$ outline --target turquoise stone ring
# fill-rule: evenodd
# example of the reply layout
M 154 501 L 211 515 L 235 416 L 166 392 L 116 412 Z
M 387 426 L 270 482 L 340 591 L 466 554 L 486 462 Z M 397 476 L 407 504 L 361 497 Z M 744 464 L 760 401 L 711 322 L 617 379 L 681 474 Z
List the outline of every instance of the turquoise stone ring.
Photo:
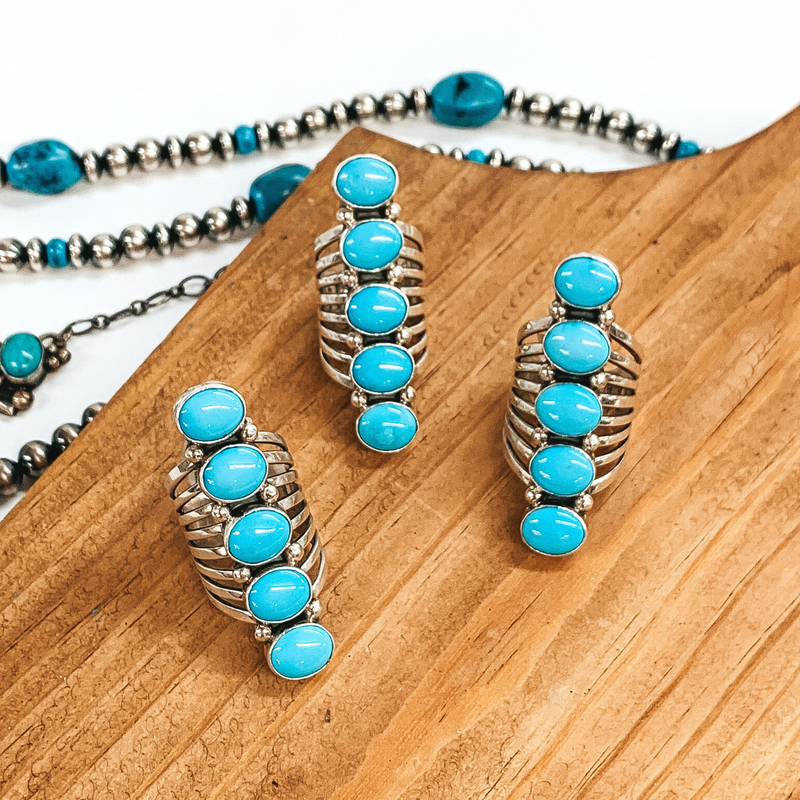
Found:
M 394 165 L 379 156 L 369 154 L 351 157 L 340 164 L 334 174 L 333 183 L 334 190 L 340 199 L 349 206 L 361 210 L 377 209 L 391 201 L 399 185 L 398 173 Z
M 175 420 L 180 430 L 187 439 L 198 444 L 211 444 L 223 441 L 239 430 L 245 419 L 245 405 L 244 400 L 239 393 L 227 386 L 207 383 L 184 394 L 175 405 Z

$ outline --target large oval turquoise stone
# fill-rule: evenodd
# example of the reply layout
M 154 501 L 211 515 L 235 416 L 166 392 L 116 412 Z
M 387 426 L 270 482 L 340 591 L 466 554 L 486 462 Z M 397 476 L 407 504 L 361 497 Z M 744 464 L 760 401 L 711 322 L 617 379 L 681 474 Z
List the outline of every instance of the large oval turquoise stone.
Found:
M 43 348 L 39 339 L 32 334 L 24 332 L 11 335 L 4 341 L 0 350 L 0 366 L 5 374 L 12 379 L 23 380 L 31 377 L 38 371 L 43 359 Z
M 359 438 L 367 447 L 380 452 L 395 452 L 401 450 L 410 444 L 418 430 L 418 422 L 414 413 L 409 407 L 397 402 L 382 402 L 369 407 L 359 417 L 357 423 L 357 434 Z
M 504 103 L 504 91 L 500 83 L 486 74 L 474 72 L 465 72 L 449 76 L 435 85 L 430 93 L 432 115 L 439 122 L 445 125 L 459 127 L 476 127 L 484 125 L 495 119 L 501 113 Z
M 397 345 L 389 344 L 375 344 L 360 351 L 353 360 L 351 372 L 354 383 L 364 391 L 374 394 L 391 394 L 404 388 L 412 379 L 414 368 L 414 360 L 408 350 Z
M 586 525 L 582 518 L 572 509 L 559 506 L 544 505 L 527 512 L 521 523 L 521 532 L 524 542 L 532 549 L 541 554 L 552 556 L 561 556 L 571 553 L 581 545 L 586 536 Z
M 235 522 L 228 533 L 227 548 L 232 558 L 241 563 L 249 565 L 258 565 L 278 556 L 289 543 L 291 536 L 291 523 L 286 514 L 274 508 L 259 507 L 249 511 Z
M 555 290 L 565 303 L 578 308 L 587 309 L 594 309 L 609 303 L 618 293 L 620 286 L 620 279 L 616 270 L 604 261 L 588 256 L 576 256 L 565 261 L 557 268 L 554 278 Z
M 398 182 L 397 174 L 392 165 L 381 159 L 371 156 L 356 156 L 345 161 L 338 169 L 334 178 L 334 188 L 340 198 L 354 207 L 363 208 L 372 208 L 380 206 L 391 200 L 397 188 Z
M 79 181 L 83 176 L 80 159 L 78 155 L 62 142 L 49 139 L 22 145 L 12 153 L 7 162 L 8 181 L 16 188 L 38 194 L 55 194 L 63 192 Z
M 555 383 L 544 388 L 536 399 L 535 408 L 538 419 L 545 428 L 554 434 L 567 437 L 587 436 L 599 424 L 602 414 L 601 404 L 596 394 L 582 385 L 569 383 Z
M 590 374 L 602 368 L 610 357 L 610 343 L 608 337 L 597 326 L 582 320 L 567 320 L 555 324 L 547 332 L 543 341 L 544 352 L 553 365 L 565 372 L 580 375 Z
M 300 164 L 285 164 L 268 171 L 255 179 L 251 185 L 249 196 L 254 210 L 255 215 L 259 222 L 267 221 L 305 178 L 310 172 L 309 168 Z
M 228 388 L 220 387 L 207 387 L 192 394 L 182 403 L 177 413 L 178 424 L 181 431 L 188 439 L 200 443 L 210 443 L 222 440 L 237 430 L 245 416 L 245 405 L 239 394 Z
M 211 498 L 224 502 L 233 502 L 250 497 L 260 489 L 267 475 L 267 460 L 258 448 L 251 445 L 229 445 L 216 452 L 206 463 L 201 472 L 200 480 L 203 489 Z
M 403 236 L 397 225 L 385 220 L 367 220 L 352 227 L 345 235 L 341 245 L 342 256 L 348 265 L 358 270 L 367 271 L 380 270 L 390 265 L 398 256 L 403 246 Z
M 355 329 L 365 334 L 378 335 L 388 334 L 401 326 L 406 319 L 409 304 L 404 294 L 394 287 L 377 284 L 365 286 L 357 291 L 349 298 L 346 309 L 346 315 L 349 322 Z
M 531 461 L 530 472 L 535 482 L 543 491 L 553 495 L 567 497 L 577 495 L 585 491 L 594 480 L 595 470 L 593 461 L 585 451 L 571 445 L 557 444 L 544 447 L 537 451 Z
M 295 567 L 283 566 L 268 570 L 255 578 L 250 584 L 246 593 L 246 602 L 249 610 L 257 620 L 269 624 L 281 623 L 300 614 L 312 597 L 311 583 L 306 573 Z
M 323 627 L 316 623 L 304 623 L 288 629 L 276 637 L 269 651 L 269 663 L 274 672 L 282 678 L 294 680 L 309 678 L 323 669 L 331 659 L 334 649 L 334 643 L 331 634 Z

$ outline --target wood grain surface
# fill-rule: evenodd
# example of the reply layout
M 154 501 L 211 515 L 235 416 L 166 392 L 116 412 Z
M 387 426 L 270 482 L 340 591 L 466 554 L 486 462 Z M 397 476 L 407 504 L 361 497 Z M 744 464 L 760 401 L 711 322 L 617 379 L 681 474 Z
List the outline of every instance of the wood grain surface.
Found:
M 526 173 L 452 161 L 359 129 L 346 136 L 59 461 L 0 526 L 2 629 L 0 653 L 0 796 L 5 799 L 176 798 L 330 800 L 471 800 L 785 798 L 800 796 L 800 312 L 800 111 L 752 139 L 709 156 L 632 171 L 594 175 Z M 216 612 L 205 598 L 161 482 L 181 447 L 169 411 L 184 388 L 208 379 L 226 380 L 244 393 L 256 423 L 286 436 L 327 549 L 330 570 L 322 620 L 337 637 L 337 653 L 328 669 L 308 682 L 290 685 L 272 676 L 248 627 Z M 513 369 L 514 335 L 521 322 L 547 312 L 555 263 L 571 252 L 600 251 L 620 265 L 625 285 L 615 305 L 618 321 L 644 343 L 646 360 L 624 479 L 588 513 L 589 539 L 576 555 L 558 561 L 532 555 L 518 538 L 524 491 L 503 460 L 500 432 Z M 426 233 L 430 361 L 417 385 L 421 435 L 409 451 L 387 458 L 358 446 L 348 392 L 324 377 L 318 358 L 312 239 L 334 223 L 331 173 L 342 157 L 369 150 L 391 159 L 400 168 L 402 216 Z

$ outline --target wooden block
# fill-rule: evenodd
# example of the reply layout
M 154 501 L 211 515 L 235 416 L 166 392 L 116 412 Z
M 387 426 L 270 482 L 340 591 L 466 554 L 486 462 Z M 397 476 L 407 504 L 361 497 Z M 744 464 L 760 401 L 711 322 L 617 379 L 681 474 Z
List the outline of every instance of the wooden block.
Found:
M 1 526 L 0 567 L 3 609 L 0 655 L 0 797 L 11 798 L 261 798 L 363 800 L 778 798 L 800 792 L 800 524 L 800 398 L 800 272 L 800 110 L 752 139 L 709 156 L 633 171 L 589 175 L 528 173 L 455 162 L 359 129 L 346 136 Z M 181 448 L 170 408 L 183 389 L 211 378 L 241 389 L 256 423 L 286 436 L 327 549 L 330 570 L 323 620 L 337 638 L 337 653 L 329 668 L 311 681 L 289 685 L 271 675 L 248 627 L 216 613 L 205 598 L 161 482 Z M 646 346 L 640 405 L 622 481 L 589 512 L 589 541 L 575 556 L 554 560 L 530 554 L 519 541 L 524 491 L 502 458 L 501 427 L 512 374 L 515 331 L 523 321 L 546 313 L 555 263 L 576 251 L 602 252 L 621 267 L 624 283 L 616 318 Z M 313 237 L 332 225 L 337 204 L 328 184 L 337 162 L 358 152 L 378 152 L 399 166 L 403 217 L 426 233 L 430 360 L 417 386 L 421 434 L 414 448 L 391 458 L 363 450 L 356 442 L 348 392 L 325 378 L 318 360 Z

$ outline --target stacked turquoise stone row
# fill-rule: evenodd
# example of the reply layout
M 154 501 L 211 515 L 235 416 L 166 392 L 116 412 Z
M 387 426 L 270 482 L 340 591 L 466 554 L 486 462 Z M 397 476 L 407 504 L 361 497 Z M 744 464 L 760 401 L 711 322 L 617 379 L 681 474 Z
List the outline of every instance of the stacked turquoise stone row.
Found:
M 334 644 L 331 634 L 317 621 L 322 607 L 317 597 L 322 585 L 325 566 L 324 552 L 296 475 L 292 459 L 281 436 L 258 431 L 246 415 L 245 401 L 239 393 L 224 384 L 208 383 L 188 390 L 175 405 L 175 422 L 186 441 L 185 460 L 168 475 L 167 484 L 204 586 L 215 607 L 232 617 L 255 625 L 255 639 L 265 644 L 268 665 L 280 677 L 292 680 L 308 678 L 323 669 L 333 656 Z
M 410 383 L 427 355 L 422 282 L 424 263 L 421 236 L 414 227 L 396 220 L 400 208 L 392 202 L 398 187 L 397 171 L 391 163 L 375 155 L 357 155 L 338 165 L 332 185 L 342 204 L 338 214 L 341 224 L 319 236 L 315 245 L 318 284 L 320 295 L 320 353 L 325 372 L 352 391 L 352 402 L 361 411 L 356 423 L 357 438 L 368 448 L 383 453 L 399 452 L 409 445 L 418 433 L 419 423 L 411 407 L 414 393 Z
M 635 341 L 615 323 L 611 303 L 620 291 L 621 278 L 615 265 L 601 256 L 580 254 L 564 260 L 556 269 L 554 280 L 556 295 L 548 317 L 528 322 L 519 332 L 514 385 L 505 423 L 504 440 L 507 458 L 515 472 L 527 485 L 526 498 L 531 506 L 520 524 L 523 541 L 533 550 L 552 557 L 574 552 L 586 538 L 585 512 L 592 506 L 592 494 L 607 487 L 616 478 L 625 453 L 633 416 L 636 386 L 642 359 Z

